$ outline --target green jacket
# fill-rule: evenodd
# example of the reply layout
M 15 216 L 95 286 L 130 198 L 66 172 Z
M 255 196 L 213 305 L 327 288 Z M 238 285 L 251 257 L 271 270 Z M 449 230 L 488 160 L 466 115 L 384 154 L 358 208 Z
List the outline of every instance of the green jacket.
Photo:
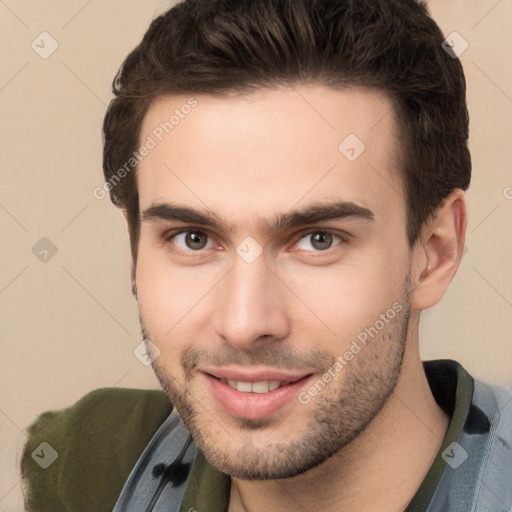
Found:
M 90 392 L 72 406 L 65 409 L 42 413 L 28 429 L 29 438 L 22 453 L 21 470 L 26 485 L 25 496 L 25 510 L 36 512 L 104 512 L 111 511 L 133 467 L 154 433 L 172 410 L 172 405 L 162 391 L 113 388 L 105 388 Z M 45 469 L 38 464 L 54 454 L 44 447 L 38 448 L 44 442 L 48 443 L 57 453 L 57 458 Z

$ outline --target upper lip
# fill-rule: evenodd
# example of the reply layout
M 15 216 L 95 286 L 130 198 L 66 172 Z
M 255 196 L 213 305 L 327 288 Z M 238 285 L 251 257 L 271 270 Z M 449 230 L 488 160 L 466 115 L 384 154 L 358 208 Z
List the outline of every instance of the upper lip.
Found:
M 220 379 L 234 380 L 240 382 L 256 382 L 267 381 L 294 382 L 313 373 L 310 371 L 289 371 L 266 367 L 238 367 L 234 366 L 226 367 L 210 367 L 207 366 L 199 368 L 199 370 Z

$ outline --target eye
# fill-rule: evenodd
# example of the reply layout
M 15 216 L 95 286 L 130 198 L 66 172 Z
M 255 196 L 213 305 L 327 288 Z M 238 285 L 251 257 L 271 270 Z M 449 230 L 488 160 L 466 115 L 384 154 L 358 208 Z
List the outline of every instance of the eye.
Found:
M 167 241 L 171 242 L 183 251 L 199 251 L 206 248 L 207 249 L 214 246 L 214 242 L 210 239 L 206 233 L 198 230 L 188 230 L 175 233 L 168 237 Z
M 311 247 L 316 252 L 321 251 L 325 251 L 331 248 L 334 241 L 338 240 L 340 243 L 344 241 L 342 237 L 328 231 L 315 231 L 309 233 L 298 241 L 296 245 L 298 249 L 307 251 L 311 251 Z

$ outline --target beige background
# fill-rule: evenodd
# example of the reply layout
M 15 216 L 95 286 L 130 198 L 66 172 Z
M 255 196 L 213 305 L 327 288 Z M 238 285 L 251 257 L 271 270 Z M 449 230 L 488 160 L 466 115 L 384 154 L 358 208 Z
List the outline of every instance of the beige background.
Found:
M 24 430 L 41 411 L 67 406 L 92 389 L 105 386 L 158 388 L 153 372 L 134 357 L 133 350 L 140 343 L 137 310 L 130 293 L 128 241 L 120 213 L 106 200 L 95 200 L 91 191 L 102 183 L 100 126 L 110 96 L 110 83 L 121 61 L 139 40 L 153 17 L 168 7 L 168 2 L 153 0 L 70 1 L 0 0 L 0 19 L 2 34 L 0 77 L 1 124 L 0 219 L 1 235 L 0 270 L 0 338 L 0 511 L 23 510 L 17 463 L 25 437 Z M 474 177 L 468 197 L 470 203 L 467 248 L 459 273 L 442 303 L 424 314 L 421 327 L 422 357 L 458 359 L 477 378 L 512 385 L 512 172 L 512 76 L 510 62 L 512 7 L 511 0 L 430 0 L 431 11 L 446 35 L 456 30 L 470 45 L 461 58 L 467 75 Z M 52 55 L 44 60 L 30 46 L 46 30 L 60 45 Z M 49 238 L 59 251 L 44 264 L 32 252 L 32 248 L 43 237 Z

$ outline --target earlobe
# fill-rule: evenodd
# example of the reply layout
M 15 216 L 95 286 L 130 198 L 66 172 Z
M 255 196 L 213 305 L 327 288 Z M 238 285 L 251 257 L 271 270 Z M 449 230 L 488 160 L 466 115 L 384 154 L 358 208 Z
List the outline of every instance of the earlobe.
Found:
M 461 189 L 456 189 L 445 200 L 434 216 L 424 227 L 421 238 L 413 249 L 415 265 L 414 273 L 416 277 L 413 283 L 413 291 L 411 295 L 411 304 L 413 309 L 422 310 L 430 308 L 440 301 L 458 269 L 462 255 L 467 224 L 467 218 L 465 194 Z

